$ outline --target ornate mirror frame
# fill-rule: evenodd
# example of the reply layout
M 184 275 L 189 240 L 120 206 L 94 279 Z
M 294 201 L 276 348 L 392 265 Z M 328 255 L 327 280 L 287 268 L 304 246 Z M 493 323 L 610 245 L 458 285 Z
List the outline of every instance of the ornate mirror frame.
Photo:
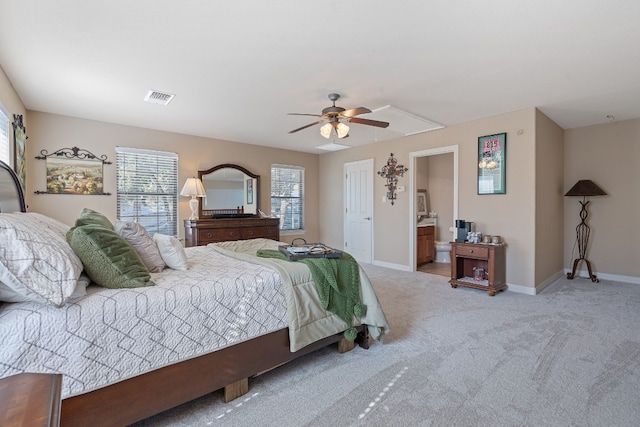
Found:
M 255 174 L 243 167 L 235 164 L 227 164 L 229 163 L 217 165 L 207 170 L 198 170 L 198 178 L 205 184 L 204 176 L 225 168 L 237 170 L 243 173 L 255 181 L 255 183 L 251 182 L 251 191 L 244 194 L 245 202 L 250 196 L 250 200 L 255 204 L 255 213 L 251 214 L 246 214 L 237 210 L 231 206 L 230 209 L 215 209 L 213 210 L 204 208 L 204 203 L 199 203 L 199 219 L 212 219 L 215 215 L 219 217 L 259 217 L 260 203 L 260 175 Z

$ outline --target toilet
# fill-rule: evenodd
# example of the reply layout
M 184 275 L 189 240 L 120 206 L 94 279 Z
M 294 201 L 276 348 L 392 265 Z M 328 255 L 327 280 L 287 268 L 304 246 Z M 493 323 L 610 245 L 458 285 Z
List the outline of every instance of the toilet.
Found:
M 451 249 L 450 243 L 443 241 L 436 241 L 435 246 L 435 250 L 436 254 L 434 262 L 445 263 L 451 263 L 450 253 Z

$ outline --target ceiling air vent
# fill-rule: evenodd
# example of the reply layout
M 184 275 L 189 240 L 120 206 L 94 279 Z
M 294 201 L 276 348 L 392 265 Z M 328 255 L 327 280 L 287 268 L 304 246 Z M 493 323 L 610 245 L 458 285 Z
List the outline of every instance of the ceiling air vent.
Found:
M 147 94 L 144 99 L 145 101 L 157 104 L 163 105 L 167 105 L 175 96 L 174 94 L 171 94 L 153 90 L 150 90 Z

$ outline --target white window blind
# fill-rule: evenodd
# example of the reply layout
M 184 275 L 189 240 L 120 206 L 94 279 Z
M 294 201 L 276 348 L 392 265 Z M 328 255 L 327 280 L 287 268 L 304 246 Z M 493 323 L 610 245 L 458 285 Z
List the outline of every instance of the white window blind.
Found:
M 158 233 L 174 236 L 178 236 L 178 154 L 151 150 L 116 147 L 117 177 L 117 219 L 124 221 L 135 221 L 144 226 L 151 235 Z
M 280 218 L 280 227 L 283 231 L 290 230 L 304 230 L 304 168 L 295 166 L 277 165 L 272 165 L 271 170 L 271 215 Z
M 9 116 L 0 104 L 0 159 L 8 165 L 12 166 L 10 155 L 10 132 L 12 128 L 10 123 Z

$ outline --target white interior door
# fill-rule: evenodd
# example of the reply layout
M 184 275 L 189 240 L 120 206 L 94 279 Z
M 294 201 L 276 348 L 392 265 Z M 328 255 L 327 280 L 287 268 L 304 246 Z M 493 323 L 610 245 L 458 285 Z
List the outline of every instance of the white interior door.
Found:
M 369 159 L 345 164 L 345 250 L 359 262 L 372 263 L 372 247 L 373 241 L 372 237 L 373 223 L 373 159 Z

